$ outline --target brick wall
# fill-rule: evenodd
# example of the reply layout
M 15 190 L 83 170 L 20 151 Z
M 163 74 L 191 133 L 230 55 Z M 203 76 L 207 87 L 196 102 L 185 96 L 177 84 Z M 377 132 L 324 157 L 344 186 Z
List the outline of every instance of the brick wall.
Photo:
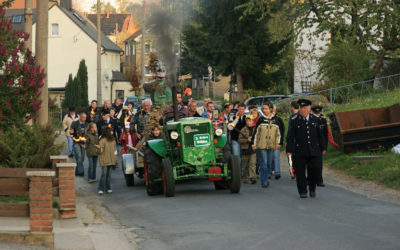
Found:
M 58 170 L 59 182 L 60 213 L 62 218 L 76 218 L 76 204 L 75 181 L 75 171 L 76 163 L 57 163 L 56 166 Z
M 28 171 L 27 175 L 29 179 L 29 188 L 30 210 L 30 232 L 53 232 L 53 214 L 52 205 L 53 201 L 52 190 L 52 180 L 55 175 L 55 171 Z

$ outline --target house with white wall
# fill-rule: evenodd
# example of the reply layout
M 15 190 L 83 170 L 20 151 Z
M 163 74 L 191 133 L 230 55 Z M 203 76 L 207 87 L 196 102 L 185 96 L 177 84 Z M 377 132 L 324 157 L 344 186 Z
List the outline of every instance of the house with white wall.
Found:
M 319 64 L 318 59 L 326 53 L 328 42 L 329 44 L 329 34 L 322 34 L 319 36 L 310 38 L 310 34 L 314 32 L 317 26 L 315 26 L 308 29 L 304 29 L 301 34 L 301 37 L 298 41 L 299 45 L 296 49 L 294 63 L 294 86 L 293 93 L 301 93 L 310 92 L 312 86 L 322 80 L 318 75 L 319 68 Z
M 56 98 L 56 103 L 61 103 L 69 74 L 76 75 L 81 60 L 84 59 L 88 70 L 88 102 L 97 98 L 97 28 L 92 23 L 77 11 L 73 9 L 71 0 L 61 0 L 59 5 L 56 1 L 49 6 L 48 19 L 48 66 L 47 75 L 49 92 L 50 98 Z M 124 51 L 102 33 L 101 36 L 101 88 L 102 100 L 97 100 L 101 103 L 112 98 L 129 96 L 131 87 L 130 83 L 125 78 L 121 77 L 120 71 L 121 67 L 121 56 Z M 12 9 L 6 10 L 14 16 L 23 15 L 25 9 Z M 35 45 L 36 23 L 34 23 L 32 30 L 32 42 L 33 54 L 35 51 Z M 14 28 L 19 27 L 23 28 L 23 18 L 20 24 L 15 23 Z

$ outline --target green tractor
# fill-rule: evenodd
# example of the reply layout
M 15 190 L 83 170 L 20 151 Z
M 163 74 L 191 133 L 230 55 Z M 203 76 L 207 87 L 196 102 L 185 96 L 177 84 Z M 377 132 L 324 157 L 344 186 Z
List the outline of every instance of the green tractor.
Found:
M 147 187 L 147 193 L 150 195 L 160 194 L 164 193 L 168 197 L 173 197 L 175 194 L 175 185 L 177 181 L 195 179 L 207 179 L 214 183 L 216 189 L 222 189 L 229 188 L 232 193 L 239 193 L 241 184 L 241 174 L 239 160 L 240 159 L 230 153 L 230 148 L 227 142 L 227 137 L 225 133 L 225 123 L 221 122 L 213 122 L 209 119 L 203 118 L 184 118 L 177 120 L 168 122 L 164 124 L 164 139 L 149 140 L 144 154 L 145 166 L 145 179 Z

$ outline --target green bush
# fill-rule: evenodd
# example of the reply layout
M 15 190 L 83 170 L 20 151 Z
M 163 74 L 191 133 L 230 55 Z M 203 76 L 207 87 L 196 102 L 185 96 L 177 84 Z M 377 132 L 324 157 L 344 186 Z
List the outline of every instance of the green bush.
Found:
M 57 137 L 55 128 L 53 126 L 49 125 L 42 127 L 38 125 L 29 126 L 25 126 L 19 127 L 10 127 L 5 130 L 0 131 L 0 168 L 45 168 L 49 167 L 50 155 L 56 155 L 60 153 L 64 145 L 54 143 Z

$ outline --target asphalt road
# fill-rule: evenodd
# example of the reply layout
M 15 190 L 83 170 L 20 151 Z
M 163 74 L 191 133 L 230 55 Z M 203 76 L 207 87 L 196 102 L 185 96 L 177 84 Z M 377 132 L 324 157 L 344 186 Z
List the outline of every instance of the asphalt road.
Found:
M 137 244 L 144 249 L 302 249 L 400 249 L 400 205 L 371 199 L 334 186 L 317 189 L 317 198 L 300 199 L 297 193 L 295 182 L 291 180 L 287 171 L 283 170 L 283 177 L 279 180 L 271 180 L 270 188 L 262 189 L 259 182 L 255 185 L 243 184 L 240 194 L 232 194 L 227 190 L 216 191 L 209 181 L 188 181 L 177 184 L 176 196 L 168 199 L 164 195 L 149 197 L 146 193 L 143 180 L 137 181 L 136 187 L 126 187 L 120 168 L 112 171 L 112 184 L 113 194 L 101 197 L 104 206 L 117 216 L 122 224 L 129 228 L 136 228 L 135 233 L 143 240 Z M 283 169 L 287 169 L 287 163 L 282 158 Z M 97 185 L 93 184 L 94 193 Z

